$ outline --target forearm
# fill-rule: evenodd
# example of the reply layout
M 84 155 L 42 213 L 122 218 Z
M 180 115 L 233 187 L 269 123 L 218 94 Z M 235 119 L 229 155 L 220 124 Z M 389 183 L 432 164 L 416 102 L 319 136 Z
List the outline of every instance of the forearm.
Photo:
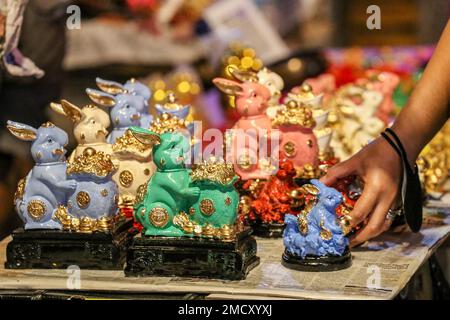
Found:
M 393 126 L 393 129 L 401 139 L 411 162 L 415 160 L 424 146 L 428 143 L 444 124 L 449 116 L 450 90 L 450 21 L 444 31 L 433 55 L 424 72 L 422 77 L 417 84 L 407 104 L 397 118 Z

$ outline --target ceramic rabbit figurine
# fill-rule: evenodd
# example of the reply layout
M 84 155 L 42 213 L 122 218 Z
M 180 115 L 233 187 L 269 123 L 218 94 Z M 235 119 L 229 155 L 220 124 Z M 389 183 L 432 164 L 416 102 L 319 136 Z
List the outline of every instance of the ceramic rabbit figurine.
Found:
M 153 119 L 153 115 L 149 114 L 149 109 L 148 102 L 151 98 L 152 94 L 151 90 L 147 86 L 133 78 L 129 80 L 123 85 L 115 81 L 105 80 L 98 77 L 97 76 L 96 81 L 97 86 L 103 91 L 112 95 L 123 94 L 127 93 L 140 96 L 144 98 L 144 103 L 145 103 L 143 112 L 141 113 L 140 126 L 144 128 L 148 128 Z
M 66 132 L 49 122 L 43 124 L 37 129 L 27 125 L 11 121 L 8 121 L 7 126 L 8 130 L 15 136 L 21 140 L 33 142 L 31 148 L 32 156 L 36 163 L 32 170 L 28 174 L 26 178 L 20 181 L 15 196 L 15 203 L 16 211 L 24 222 L 24 229 L 62 229 L 61 223 L 54 218 L 59 210 L 65 210 L 68 196 L 76 189 L 77 185 L 76 180 L 68 180 L 66 177 L 65 146 L 68 142 L 68 136 Z
M 257 82 L 255 78 L 249 78 L 249 74 L 240 71 L 231 67 L 230 71 L 233 76 L 244 81 L 240 82 L 223 78 L 216 78 L 212 81 L 220 90 L 229 95 L 235 96 L 235 102 L 236 108 L 241 117 L 234 126 L 231 141 L 231 156 L 237 174 L 244 180 L 261 178 L 264 179 L 269 177 L 277 169 L 272 166 L 271 157 L 277 157 L 278 150 L 271 152 L 268 150 L 266 159 L 259 158 L 259 146 L 262 138 L 267 140 L 269 146 L 272 140 L 278 142 L 279 136 L 276 131 L 272 131 L 272 127 L 271 120 L 266 113 L 271 95 L 269 89 L 265 86 Z
M 109 115 L 101 109 L 93 105 L 86 105 L 82 109 L 66 100 L 61 100 L 61 104 L 51 103 L 51 107 L 54 111 L 71 119 L 74 124 L 74 135 L 78 145 L 68 158 L 68 162 L 72 163 L 75 158 L 82 155 L 84 150 L 87 148 L 92 148 L 99 152 L 111 155 L 112 153 L 112 145 L 106 142 L 106 138 L 108 134 L 107 128 L 109 127 L 110 123 Z
M 343 200 L 341 193 L 334 189 L 326 186 L 317 180 L 311 180 L 312 183 L 303 187 L 311 191 L 316 197 L 315 203 L 309 205 L 297 216 L 289 214 L 285 216 L 285 221 L 286 227 L 283 236 L 284 245 L 287 253 L 296 257 L 303 259 L 308 256 L 312 257 L 335 256 L 342 256 L 348 248 L 349 242 L 336 218 L 336 209 Z
M 189 204 L 196 201 L 200 194 L 200 189 L 197 187 L 190 187 L 191 179 L 189 175 L 190 171 L 185 167 L 184 160 L 184 156 L 189 148 L 189 143 L 185 137 L 179 132 L 167 132 L 159 135 L 145 129 L 134 127 L 130 129 L 134 136 L 144 144 L 153 146 L 153 160 L 157 167 L 157 170 L 149 181 L 148 186 L 140 202 L 135 205 L 135 217 L 143 226 L 143 235 L 150 236 L 182 236 L 186 233 L 174 223 L 174 218 L 179 214 L 183 212 L 188 212 Z
M 113 129 L 107 137 L 107 142 L 113 144 L 116 140 L 116 139 L 124 134 L 128 127 L 133 126 L 141 126 L 141 116 L 146 107 L 146 100 L 141 96 L 128 93 L 120 93 L 115 96 L 101 91 L 87 88 L 86 91 L 92 101 L 106 107 L 111 107 L 110 116 L 113 123 Z

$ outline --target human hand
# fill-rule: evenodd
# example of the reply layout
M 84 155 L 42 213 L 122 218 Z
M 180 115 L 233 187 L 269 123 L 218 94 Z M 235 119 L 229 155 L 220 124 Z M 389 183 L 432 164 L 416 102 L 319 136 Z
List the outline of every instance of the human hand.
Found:
M 356 203 L 353 210 L 350 214 L 352 228 L 363 222 L 363 226 L 350 241 L 350 246 L 355 246 L 364 242 L 374 237 L 387 230 L 393 222 L 387 218 L 387 213 L 396 200 L 400 188 L 402 175 L 402 162 L 395 150 L 381 137 L 380 137 L 365 147 L 349 159 L 330 168 L 325 176 L 320 179 L 325 185 L 332 186 L 339 179 L 352 175 L 358 176 L 364 182 L 364 188 L 361 196 Z

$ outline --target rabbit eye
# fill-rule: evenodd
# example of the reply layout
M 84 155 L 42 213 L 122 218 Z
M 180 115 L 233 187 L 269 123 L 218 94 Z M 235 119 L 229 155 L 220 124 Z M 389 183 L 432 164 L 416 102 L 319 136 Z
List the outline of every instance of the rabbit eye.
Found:
M 53 143 L 53 139 L 52 138 L 48 138 L 47 141 L 49 143 Z
M 127 103 L 125 106 L 126 109 L 129 109 L 130 107 L 129 103 L 128 105 Z

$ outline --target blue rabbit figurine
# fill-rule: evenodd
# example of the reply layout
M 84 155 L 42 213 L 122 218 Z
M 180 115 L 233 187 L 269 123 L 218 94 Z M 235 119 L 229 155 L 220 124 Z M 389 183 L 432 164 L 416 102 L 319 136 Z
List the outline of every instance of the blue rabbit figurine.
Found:
M 348 249 L 348 241 L 337 219 L 335 211 L 343 199 L 342 195 L 335 189 L 324 185 L 320 181 L 313 179 L 311 185 L 307 185 L 306 189 L 314 191 L 310 192 L 316 196 L 316 202 L 312 208 L 307 208 L 296 216 L 289 214 L 285 216 L 285 228 L 283 236 L 283 241 L 287 252 L 292 255 L 303 259 L 309 257 L 340 256 L 344 254 Z
M 17 212 L 25 224 L 24 226 L 25 230 L 34 229 L 62 229 L 62 225 L 55 217 L 59 210 L 65 210 L 68 196 L 76 189 L 77 185 L 76 180 L 68 180 L 66 177 L 65 146 L 68 142 L 68 136 L 66 132 L 49 122 L 43 124 L 37 129 L 27 125 L 11 121 L 7 121 L 7 128 L 13 135 L 21 140 L 28 141 L 32 141 L 31 152 L 32 156 L 36 163 L 25 179 L 20 180 L 15 196 L 15 206 Z
M 107 80 L 97 77 L 96 82 L 97 86 L 103 91 L 112 95 L 123 94 L 128 93 L 129 94 L 141 96 L 144 100 L 145 105 L 143 111 L 141 115 L 140 123 L 140 127 L 148 129 L 153 119 L 153 115 L 149 114 L 148 102 L 152 96 L 152 93 L 149 87 L 138 81 L 133 78 L 129 80 L 123 84 L 113 81 Z
M 124 134 L 127 129 L 131 126 L 140 126 L 141 122 L 141 116 L 145 108 L 145 99 L 141 96 L 135 95 L 128 93 L 120 93 L 116 95 L 112 95 L 98 90 L 88 88 L 86 91 L 91 100 L 96 103 L 105 107 L 110 107 L 110 117 L 113 124 L 113 128 L 107 138 L 107 142 L 112 144 L 115 143 L 116 139 Z

